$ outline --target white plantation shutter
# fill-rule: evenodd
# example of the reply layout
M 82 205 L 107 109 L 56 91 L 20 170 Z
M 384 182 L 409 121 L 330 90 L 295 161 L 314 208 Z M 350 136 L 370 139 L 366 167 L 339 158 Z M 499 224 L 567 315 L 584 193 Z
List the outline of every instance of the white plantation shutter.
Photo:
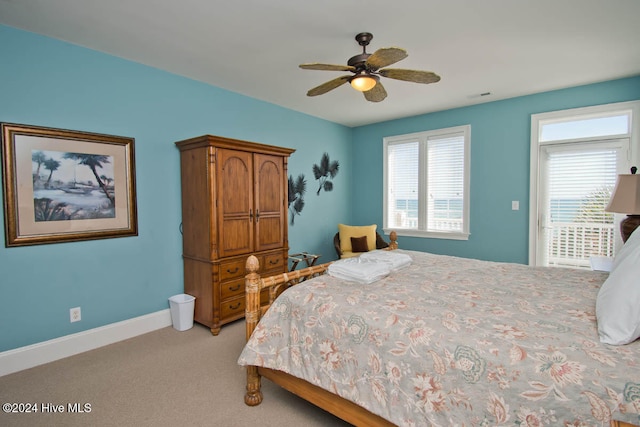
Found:
M 443 238 L 464 239 L 468 238 L 468 184 L 469 180 L 467 156 L 470 136 L 470 126 L 459 127 L 385 138 L 385 207 L 384 228 L 406 235 Z

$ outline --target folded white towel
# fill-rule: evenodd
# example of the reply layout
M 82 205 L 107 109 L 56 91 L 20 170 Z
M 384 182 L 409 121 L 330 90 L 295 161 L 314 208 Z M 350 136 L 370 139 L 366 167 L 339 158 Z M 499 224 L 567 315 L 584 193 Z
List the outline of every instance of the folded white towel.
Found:
M 334 277 L 349 281 L 353 281 L 364 284 L 368 284 L 386 277 L 391 272 L 390 264 L 383 262 L 377 262 L 374 260 L 368 260 L 361 257 L 353 257 L 339 260 L 331 264 L 328 269 L 328 274 Z
M 395 251 L 379 250 L 375 250 L 373 251 L 367 252 L 360 255 L 360 258 L 373 261 L 389 263 L 392 271 L 395 271 L 407 266 L 412 263 L 412 258 L 408 254 L 400 253 Z

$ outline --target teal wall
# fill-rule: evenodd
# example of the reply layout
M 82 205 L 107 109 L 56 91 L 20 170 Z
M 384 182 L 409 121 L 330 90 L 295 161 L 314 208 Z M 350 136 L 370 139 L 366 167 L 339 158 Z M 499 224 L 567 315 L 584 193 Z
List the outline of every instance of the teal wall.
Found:
M 0 95 L 0 121 L 135 137 L 139 237 L 134 237 L 10 248 L 4 247 L 4 228 L 0 240 L 0 351 L 16 348 L 169 308 L 167 298 L 182 291 L 180 183 L 179 156 L 175 141 L 205 134 L 211 134 L 297 149 L 288 162 L 290 175 L 306 174 L 308 183 L 305 208 L 290 229 L 289 240 L 291 252 L 306 251 L 323 254 L 322 260 L 334 259 L 335 255 L 331 240 L 339 222 L 349 222 L 351 143 L 353 131 L 349 128 L 118 58 L 5 26 L 0 26 Z M 341 170 L 334 180 L 334 191 L 316 196 L 312 165 L 319 162 L 324 151 L 341 164 Z M 82 321 L 70 324 L 69 308 L 82 307 Z
M 400 238 L 401 247 L 487 259 L 527 262 L 529 138 L 530 114 L 582 106 L 640 99 L 640 77 L 575 88 L 419 116 L 352 129 L 128 61 L 16 29 L 0 25 L 0 95 L 0 121 L 135 137 L 139 237 L 8 248 L 0 243 L 0 352 L 113 323 L 168 308 L 167 297 L 182 292 L 179 159 L 175 141 L 208 133 L 297 149 L 289 161 L 290 175 L 304 174 L 307 179 L 306 206 L 289 229 L 290 252 L 308 251 L 321 254 L 324 262 L 335 258 L 332 242 L 337 222 L 382 225 L 382 137 L 464 124 L 472 125 L 471 194 L 471 238 L 467 241 Z M 334 190 L 316 195 L 317 185 L 311 170 L 325 152 L 340 163 L 340 171 L 334 180 Z M 82 322 L 69 324 L 69 308 L 82 306 Z M 510 211 L 511 200 L 520 200 L 520 211 Z
M 360 224 L 375 223 L 382 227 L 383 182 L 382 181 L 383 137 L 462 125 L 471 124 L 471 143 L 470 236 L 468 241 L 400 237 L 399 244 L 403 248 L 488 260 L 528 263 L 529 173 L 531 114 L 640 99 L 640 76 L 488 103 L 364 126 L 355 129 L 353 143 L 354 163 L 351 167 L 353 204 L 353 222 Z M 515 200 L 520 201 L 520 211 L 512 211 L 510 203 Z

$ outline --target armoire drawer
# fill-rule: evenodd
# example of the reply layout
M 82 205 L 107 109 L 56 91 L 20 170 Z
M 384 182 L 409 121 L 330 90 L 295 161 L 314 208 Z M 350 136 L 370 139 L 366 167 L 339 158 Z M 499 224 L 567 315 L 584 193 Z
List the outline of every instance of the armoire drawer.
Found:
M 284 263 L 283 257 L 281 252 L 278 253 L 268 254 L 260 259 L 260 271 L 263 272 L 280 269 L 280 272 L 283 272 L 282 268 Z
M 221 319 L 225 319 L 237 315 L 241 313 L 244 314 L 245 306 L 245 300 L 244 296 L 232 299 L 221 302 L 220 307 L 220 313 Z
M 237 258 L 227 261 L 221 262 L 219 268 L 221 281 L 233 279 L 246 276 L 246 263 L 248 256 L 245 257 Z M 257 255 L 260 266 L 259 272 L 261 274 L 266 271 L 276 271 L 283 272 L 284 259 L 283 259 L 281 251 L 276 253 L 268 253 L 264 255 Z
M 240 295 L 244 295 L 245 287 L 245 281 L 244 276 L 243 278 L 234 280 L 233 281 L 225 282 L 220 284 L 220 292 L 221 300 L 228 299 Z
M 223 281 L 236 278 L 243 277 L 246 275 L 246 271 L 245 267 L 246 259 L 236 259 L 234 260 L 220 263 L 220 280 Z
M 221 318 L 223 319 L 235 316 L 241 313 L 244 315 L 245 305 L 245 298 L 244 294 L 241 296 L 226 300 L 223 300 L 220 305 L 220 310 Z M 263 290 L 260 296 L 261 304 L 267 304 L 269 300 L 268 290 Z

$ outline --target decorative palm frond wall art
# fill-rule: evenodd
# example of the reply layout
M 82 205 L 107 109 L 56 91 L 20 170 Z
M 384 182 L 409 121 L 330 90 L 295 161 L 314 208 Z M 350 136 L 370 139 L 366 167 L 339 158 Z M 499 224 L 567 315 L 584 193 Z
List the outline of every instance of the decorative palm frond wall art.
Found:
M 306 192 L 307 182 L 304 174 L 299 174 L 295 180 L 291 174 L 288 180 L 288 206 L 290 218 L 290 225 L 294 225 L 296 215 L 300 215 L 305 205 L 304 196 Z M 339 162 L 330 160 L 329 154 L 325 152 L 322 157 L 319 165 L 315 163 L 312 168 L 315 179 L 320 183 L 316 193 L 319 197 L 321 190 L 328 191 L 333 191 L 333 183 L 331 180 L 336 176 L 339 171 Z
M 316 194 L 319 195 L 322 190 L 327 191 L 332 191 L 333 187 L 333 183 L 331 180 L 336 176 L 339 171 L 339 161 L 330 161 L 329 154 L 325 152 L 321 159 L 320 165 L 314 164 L 313 167 L 313 171 L 315 179 L 319 181 L 319 187 Z
M 290 225 L 294 225 L 295 216 L 300 214 L 304 207 L 304 195 L 306 191 L 306 182 L 304 174 L 299 174 L 295 182 L 292 175 L 289 176 L 288 185 L 288 204 L 290 215 Z

